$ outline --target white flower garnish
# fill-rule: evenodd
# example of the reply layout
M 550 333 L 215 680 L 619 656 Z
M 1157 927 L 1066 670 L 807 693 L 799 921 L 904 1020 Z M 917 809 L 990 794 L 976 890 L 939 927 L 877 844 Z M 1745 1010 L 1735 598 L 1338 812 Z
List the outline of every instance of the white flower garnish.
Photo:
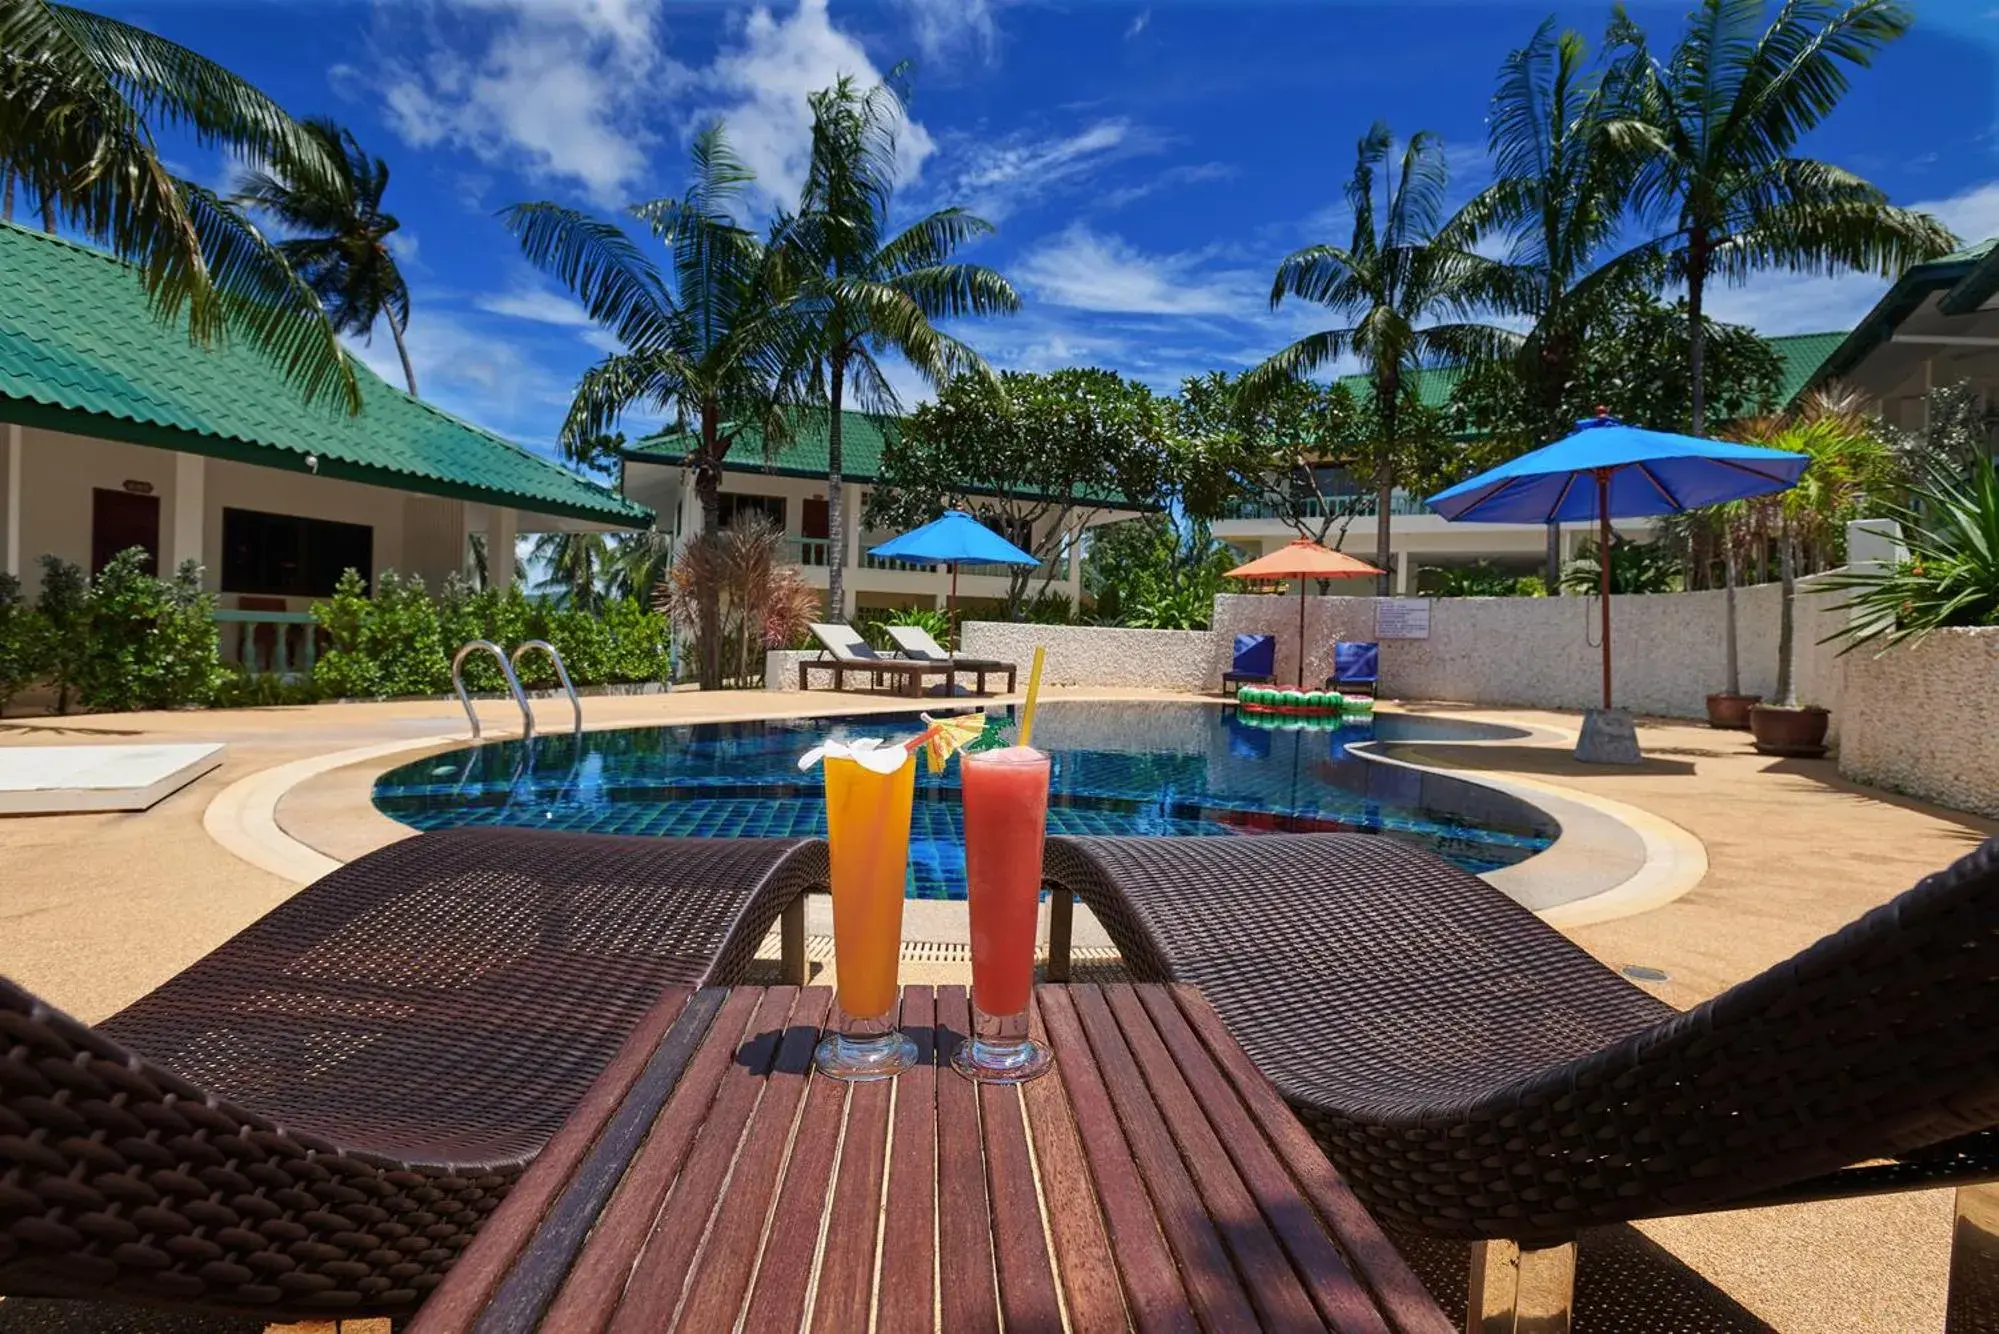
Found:
M 910 751 L 899 745 L 890 745 L 878 738 L 859 738 L 848 741 L 829 740 L 805 753 L 799 761 L 800 770 L 808 770 L 826 758 L 851 759 L 872 771 L 883 774 L 893 774 L 911 759 Z

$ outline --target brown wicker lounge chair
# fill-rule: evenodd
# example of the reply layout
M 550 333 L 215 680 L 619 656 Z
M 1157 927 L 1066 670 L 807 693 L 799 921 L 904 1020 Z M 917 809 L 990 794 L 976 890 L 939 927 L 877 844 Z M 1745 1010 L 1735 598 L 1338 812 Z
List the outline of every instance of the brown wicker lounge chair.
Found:
M 823 842 L 628 838 L 497 829 L 428 833 L 373 853 L 323 878 L 121 1013 L 92 1028 L 0 978 L 0 1294 L 186 1304 L 272 1316 L 407 1313 L 430 1290 L 641 1019 L 672 989 L 738 981 L 772 923 L 784 914 L 790 966 L 804 980 L 802 892 L 826 881 Z
M 1064 973 L 1071 892 L 1100 918 L 1137 977 L 1198 983 L 1242 1045 L 1304 1119 L 1374 1214 L 1401 1231 L 1473 1240 L 1473 1311 L 1506 1309 L 1499 1283 L 1550 1281 L 1564 1307 L 1580 1228 L 1641 1218 L 1999 1179 L 1999 1101 L 1999 839 L 1776 967 L 1683 1014 L 1638 990 L 1483 881 L 1439 858 L 1374 835 L 1271 835 L 1230 839 L 1052 838 L 1045 873 L 1056 892 L 1052 976 Z M 1999 1213 L 1990 1187 L 1961 1191 L 1956 1260 L 1961 1271 L 1999 1250 Z M 1991 1285 L 1987 1271 L 1953 1283 L 1954 1304 Z

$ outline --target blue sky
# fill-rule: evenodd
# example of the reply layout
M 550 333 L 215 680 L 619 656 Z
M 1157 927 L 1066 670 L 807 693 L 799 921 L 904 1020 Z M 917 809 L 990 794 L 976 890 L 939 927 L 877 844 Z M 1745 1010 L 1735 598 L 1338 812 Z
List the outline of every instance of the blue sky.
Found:
M 777 0 L 759 5 L 648 0 L 386 0 L 382 3 L 150 0 L 104 8 L 197 48 L 259 84 L 296 114 L 333 114 L 393 168 L 387 204 L 402 219 L 401 253 L 414 298 L 409 337 L 423 394 L 451 411 L 532 445 L 548 447 L 578 373 L 610 346 L 568 298 L 525 263 L 493 213 L 513 201 L 548 198 L 600 210 L 681 190 L 687 137 L 717 115 L 755 170 L 764 203 L 795 197 L 806 147 L 805 94 L 845 72 L 868 78 L 907 58 L 915 63 L 902 204 L 913 211 L 957 202 L 984 214 L 1000 229 L 967 254 L 1006 273 L 1023 292 L 1023 313 L 961 330 L 996 366 L 1029 369 L 1102 364 L 1168 391 L 1186 374 L 1248 366 L 1326 318 L 1323 311 L 1267 308 L 1270 273 L 1285 252 L 1312 241 L 1346 239 L 1340 196 L 1358 138 L 1375 119 L 1444 138 L 1457 194 L 1468 197 L 1485 179 L 1483 119 L 1498 64 L 1549 12 L 1595 39 L 1609 6 L 1490 3 L 1036 3 L 1031 0 Z M 1967 239 L 1999 234 L 1998 0 L 1918 0 L 1918 28 L 1885 56 L 1805 149 L 1868 175 L 1899 203 L 1928 207 Z M 1870 278 L 1800 279 L 1772 275 L 1714 297 L 1714 312 L 1772 334 L 1849 327 L 1883 288 Z M 1660 47 L 1674 40 L 1686 4 L 1630 6 Z M 229 166 L 168 146 L 178 164 L 202 180 L 226 181 Z M 393 383 L 401 378 L 385 331 L 360 353 Z

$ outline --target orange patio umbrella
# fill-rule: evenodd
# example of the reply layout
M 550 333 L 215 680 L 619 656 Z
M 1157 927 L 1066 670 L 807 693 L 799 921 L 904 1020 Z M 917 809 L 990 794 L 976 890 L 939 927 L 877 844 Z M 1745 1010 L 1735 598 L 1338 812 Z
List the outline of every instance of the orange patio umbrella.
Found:
M 1303 681 L 1306 578 L 1330 579 L 1378 576 L 1384 572 L 1356 558 L 1331 549 L 1301 536 L 1279 550 L 1250 561 L 1227 572 L 1226 577 L 1250 580 L 1298 579 L 1300 588 L 1299 629 L 1298 688 L 1302 689 Z

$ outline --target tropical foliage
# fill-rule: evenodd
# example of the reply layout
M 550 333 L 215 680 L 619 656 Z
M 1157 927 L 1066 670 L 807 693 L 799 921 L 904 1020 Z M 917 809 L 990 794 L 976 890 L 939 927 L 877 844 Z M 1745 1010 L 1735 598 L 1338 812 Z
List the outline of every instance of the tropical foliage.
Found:
M 981 358 L 964 343 L 936 329 L 933 319 L 1011 313 L 1019 299 L 1005 279 L 989 268 L 950 260 L 960 246 L 993 230 L 987 222 L 957 207 L 933 212 L 896 234 L 888 223 L 899 170 L 897 137 L 905 117 L 901 98 L 888 82 L 863 91 L 847 76 L 835 86 L 811 95 L 812 133 L 808 175 L 798 214 L 778 223 L 788 281 L 797 284 L 788 298 L 812 332 L 811 361 L 805 369 L 816 395 L 824 392 L 828 438 L 828 540 L 831 551 L 844 551 L 847 522 L 843 477 L 843 409 L 849 403 L 868 414 L 897 415 L 902 406 L 878 358 L 897 354 L 935 388 L 962 373 L 990 374 Z M 829 564 L 827 606 L 843 607 L 843 563 Z
M 288 179 L 332 191 L 339 171 L 321 142 L 261 92 L 224 68 L 149 31 L 97 14 L 41 0 L 0 0 L 0 175 L 41 199 L 46 224 L 64 223 L 138 265 L 160 318 L 185 323 L 195 339 L 209 344 L 229 332 L 272 355 L 307 400 L 333 400 L 358 411 L 359 385 L 313 290 L 231 200 L 172 172 L 158 154 L 154 131 L 171 129 L 204 147 L 223 148 L 271 165 Z
M 783 563 L 784 532 L 760 516 L 740 516 L 728 529 L 702 533 L 679 554 L 657 595 L 656 607 L 694 637 L 697 654 L 706 649 L 731 668 L 732 679 L 745 685 L 761 685 L 765 650 L 784 648 L 800 640 L 809 622 L 817 619 L 822 595 L 807 583 L 798 567 Z M 712 604 L 720 610 L 715 623 L 719 640 L 708 646 L 701 638 L 707 631 L 703 608 Z
M 1948 627 L 1999 626 L 1999 474 L 1990 455 L 1980 458 L 1963 478 L 1940 472 L 1915 489 L 1912 505 L 1892 508 L 1887 515 L 1899 521 L 1908 556 L 1886 570 L 1858 570 L 1831 574 L 1820 581 L 1820 587 L 1847 595 L 1836 609 L 1850 613 L 1849 623 L 1838 633 L 1848 648 L 1879 640 L 1891 645 Z
M 238 185 L 234 203 L 268 214 L 291 238 L 277 244 L 278 251 L 317 296 L 336 330 L 370 339 L 378 324 L 386 321 L 412 396 L 419 390 L 404 338 L 410 312 L 408 289 L 388 240 L 401 226 L 397 218 L 382 208 L 390 171 L 383 159 L 367 155 L 351 131 L 326 118 L 308 118 L 302 125 L 335 172 L 282 173 L 275 169 L 252 169 Z
M 202 588 L 202 567 L 188 560 L 168 579 L 148 573 L 152 557 L 137 546 L 114 556 L 93 580 L 80 567 L 52 556 L 42 557 L 42 592 L 32 609 L 21 601 L 18 579 L 0 575 L 0 708 L 19 691 L 44 681 L 58 692 L 58 712 L 67 713 L 74 699 L 93 711 L 160 708 L 209 703 L 223 678 L 213 617 L 216 597 Z
M 1225 590 L 1224 573 L 1242 560 L 1239 553 L 1213 538 L 1205 523 L 1180 521 L 1162 513 L 1093 529 L 1088 542 L 1082 570 L 1084 592 L 1094 601 L 1094 618 L 1100 623 L 1164 629 L 1207 629 L 1211 620 L 1214 597 Z
M 1110 371 L 1073 369 L 1042 375 L 1011 371 L 996 378 L 968 374 L 950 382 L 933 402 L 920 405 L 887 444 L 867 515 L 872 527 L 907 528 L 935 519 L 946 505 L 960 506 L 1041 560 L 1042 567 L 1010 567 L 1009 614 L 1017 616 L 1038 573 L 1045 593 L 1059 571 L 1058 559 L 1091 518 L 1115 504 L 1163 505 L 1176 473 L 1171 403 Z
M 1448 567 L 1424 567 L 1418 571 L 1418 590 L 1426 596 L 1449 597 L 1491 597 L 1544 596 L 1547 592 L 1546 582 L 1537 576 L 1520 574 L 1496 567 L 1487 561 L 1477 561 L 1468 565 Z
M 1377 427 L 1371 470 L 1376 484 L 1376 564 L 1389 569 L 1392 496 L 1398 477 L 1401 409 L 1405 380 L 1417 369 L 1442 363 L 1477 364 L 1511 351 L 1518 336 L 1466 318 L 1481 309 L 1511 306 L 1522 286 L 1518 269 L 1476 251 L 1478 216 L 1464 211 L 1445 216 L 1447 172 L 1442 142 L 1426 131 L 1412 137 L 1394 166 L 1391 132 L 1379 122 L 1359 141 L 1355 168 L 1344 192 L 1354 225 L 1347 245 L 1319 244 L 1295 251 L 1279 265 L 1271 291 L 1273 309 L 1290 297 L 1320 305 L 1351 323 L 1304 336 L 1251 370 L 1242 386 L 1254 402 L 1288 381 L 1324 371 L 1344 356 L 1358 357 L 1370 379 Z
M 593 319 L 615 334 L 623 346 L 583 374 L 561 432 L 562 447 L 573 456 L 592 438 L 612 431 L 623 413 L 638 407 L 693 423 L 698 437 L 690 461 L 706 534 L 720 529 L 721 466 L 739 432 L 755 428 L 770 442 L 789 439 L 790 415 L 805 394 L 796 369 L 808 363 L 815 348 L 776 253 L 736 218 L 752 174 L 733 153 L 721 126 L 714 123 L 696 135 L 690 153 L 690 183 L 684 195 L 634 204 L 626 210 L 669 254 L 665 269 L 653 263 L 618 225 L 553 202 L 516 204 L 502 215 L 529 260 L 571 289 Z M 712 578 L 693 581 L 701 686 L 720 688 L 723 668 L 722 584 Z
M 670 629 L 665 619 L 633 599 L 610 600 L 595 614 L 558 607 L 513 588 L 506 592 L 477 588 L 454 574 L 432 599 L 420 578 L 387 571 L 378 576 L 373 597 L 357 572 L 345 573 L 331 598 L 313 605 L 313 612 L 330 645 L 314 666 L 308 698 L 365 698 L 444 694 L 451 689 L 449 647 L 484 638 L 510 652 L 525 640 L 543 639 L 557 647 L 576 686 L 664 681 L 670 674 Z M 468 691 L 491 692 L 505 689 L 496 664 L 486 655 L 474 655 L 465 662 L 464 678 Z M 547 655 L 529 654 L 520 661 L 520 680 L 529 688 L 551 688 L 558 683 Z
M 1631 541 L 1613 532 L 1610 547 L 1611 592 L 1615 595 L 1677 592 L 1681 585 L 1680 563 L 1675 553 L 1663 543 Z M 1599 542 L 1586 540 L 1578 545 L 1576 559 L 1564 567 L 1561 583 L 1563 590 L 1588 595 L 1601 593 L 1602 569 L 1598 554 Z
M 1856 270 L 1893 278 L 1910 265 L 1949 252 L 1955 239 L 1935 218 L 1891 206 L 1878 188 L 1848 170 L 1795 154 L 1799 143 L 1831 113 L 1848 90 L 1851 71 L 1863 67 L 1910 26 L 1910 11 L 1893 0 L 1788 0 L 1771 14 L 1762 0 L 1702 0 L 1678 45 L 1664 59 L 1652 53 L 1642 32 L 1627 22 L 1619 23 L 1612 75 L 1623 104 L 1604 129 L 1611 141 L 1639 159 L 1632 196 L 1635 212 L 1660 228 L 1643 251 L 1662 263 L 1667 281 L 1686 287 L 1690 317 L 1691 429 L 1698 435 L 1706 425 L 1703 310 L 1709 282 L 1740 283 L 1757 271 L 1775 269 L 1814 275 Z

